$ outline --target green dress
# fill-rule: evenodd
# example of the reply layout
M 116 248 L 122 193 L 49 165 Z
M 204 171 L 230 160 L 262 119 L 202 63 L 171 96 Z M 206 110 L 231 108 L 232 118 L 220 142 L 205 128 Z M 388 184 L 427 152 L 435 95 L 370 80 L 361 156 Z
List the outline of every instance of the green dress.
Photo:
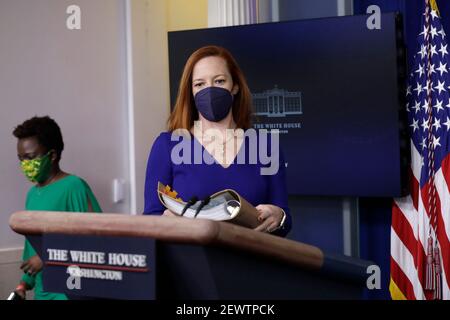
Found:
M 88 184 L 82 179 L 73 175 L 69 175 L 55 182 L 43 187 L 34 186 L 28 191 L 26 202 L 26 211 L 54 211 L 77 212 L 101 212 L 101 209 L 95 197 Z M 33 276 L 24 273 L 22 279 L 30 288 L 34 288 L 35 296 L 35 300 L 67 300 L 67 296 L 63 294 L 43 292 L 42 271 Z M 23 262 L 37 254 L 27 239 L 25 243 L 23 254 Z M 91 204 L 91 211 L 88 204 Z

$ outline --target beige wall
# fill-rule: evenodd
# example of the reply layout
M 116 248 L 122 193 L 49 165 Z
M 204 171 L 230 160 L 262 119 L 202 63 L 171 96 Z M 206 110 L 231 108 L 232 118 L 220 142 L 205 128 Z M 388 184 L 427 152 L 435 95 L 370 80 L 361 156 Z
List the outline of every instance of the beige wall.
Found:
M 20 268 L 23 249 L 21 248 L 13 248 L 9 249 L 0 249 L 0 300 L 5 300 L 16 287 L 18 285 L 23 273 Z M 34 300 L 34 292 L 28 290 L 26 298 L 28 300 Z
M 0 110 L 0 144 L 7 152 L 1 156 L 0 170 L 3 181 L 0 220 L 0 300 L 14 287 L 20 278 L 20 257 L 23 238 L 10 230 L 8 220 L 11 213 L 22 208 L 28 185 L 21 174 L 15 156 L 15 141 L 11 135 L 12 128 L 21 121 L 36 114 L 52 114 L 56 116 L 63 128 L 67 144 L 63 163 L 65 168 L 86 178 L 93 188 L 106 211 L 119 212 L 128 212 L 129 200 L 116 206 L 111 201 L 111 178 L 126 178 L 127 124 L 125 89 L 125 40 L 123 0 L 93 2 L 86 0 L 78 1 L 82 8 L 84 28 L 78 33 L 69 33 L 64 29 L 65 7 L 72 2 L 68 0 L 55 2 L 47 0 L 39 12 L 27 11 L 28 1 L 21 0 L 0 3 L 1 24 L 12 21 L 8 28 L 1 28 L 0 38 L 9 40 L 9 50 L 0 52 L 0 59 L 14 61 L 0 76 L 0 100 L 3 105 Z M 153 141 L 165 127 L 169 112 L 169 89 L 167 31 L 207 27 L 207 0 L 131 0 L 131 15 L 134 98 L 134 120 L 137 214 L 143 211 L 145 174 L 148 155 Z M 41 32 L 47 28 L 54 32 L 48 37 L 42 37 Z M 53 55 L 62 59 L 58 65 L 51 56 L 47 59 L 49 49 Z M 14 19 L 26 12 L 27 16 L 14 25 Z M 20 32 L 9 32 L 12 23 Z
M 150 149 L 154 140 L 165 128 L 165 124 L 169 114 L 169 89 L 167 35 L 167 7 L 165 2 L 160 0 L 133 0 L 131 9 L 132 21 L 132 36 L 134 99 L 134 125 L 135 147 L 136 181 L 136 191 L 137 213 L 142 213 L 144 205 L 144 186 L 147 161 Z
M 208 23 L 208 0 L 166 0 L 167 8 L 167 25 L 168 31 L 173 31 L 193 29 L 203 28 L 207 27 Z
M 124 4 L 122 0 L 76 0 L 82 11 L 82 30 L 70 31 L 66 28 L 66 8 L 74 2 L 70 0 L 39 0 L 39 5 L 30 7 L 30 0 L 1 1 L 0 2 L 0 42 L 2 46 L 0 52 L 0 146 L 2 150 L 0 157 L 0 273 L 0 299 L 6 299 L 4 295 L 18 284 L 20 277 L 20 252 L 25 239 L 11 230 L 8 221 L 13 212 L 23 210 L 27 191 L 31 186 L 20 171 L 16 153 L 16 139 L 10 134 L 16 125 L 35 115 L 51 115 L 61 126 L 65 144 L 61 165 L 62 169 L 85 178 L 97 197 L 104 211 L 115 212 L 129 212 L 129 197 L 117 204 L 112 201 L 112 183 L 114 178 L 120 178 L 128 182 L 127 131 L 124 82 L 125 64 Z
M 127 134 L 126 111 L 124 83 L 125 63 L 124 11 L 122 0 L 80 0 L 76 2 L 82 9 L 82 30 L 71 31 L 66 28 L 66 8 L 74 2 L 70 0 L 40 0 L 39 5 L 30 10 L 30 2 L 26 0 L 0 1 L 0 43 L 5 44 L 0 51 L 1 70 L 0 75 L 0 145 L 2 151 L 0 161 L 0 249 L 18 247 L 23 244 L 23 238 L 12 232 L 8 224 L 10 214 L 24 208 L 27 189 L 31 187 L 21 172 L 16 153 L 16 139 L 10 134 L 16 125 L 35 115 L 50 115 L 60 124 L 66 146 L 61 159 L 61 169 L 82 177 L 89 183 L 105 212 L 129 212 L 129 196 L 122 203 L 114 203 L 112 197 L 112 183 L 115 178 L 128 180 Z
M 22 273 L 20 269 L 22 253 L 22 248 L 17 248 L 13 249 L 0 249 L 0 300 L 4 300 L 8 298 L 9 294 L 14 290 L 19 283 Z M 30 299 L 30 296 L 26 297 Z
M 144 197 L 144 185 L 146 168 L 149 152 L 154 141 L 159 133 L 166 130 L 166 121 L 170 113 L 169 96 L 169 69 L 167 31 L 172 31 L 207 27 L 207 0 L 132 0 L 131 4 L 132 26 L 133 73 L 134 93 L 134 123 L 136 178 L 136 191 L 137 213 L 143 213 Z

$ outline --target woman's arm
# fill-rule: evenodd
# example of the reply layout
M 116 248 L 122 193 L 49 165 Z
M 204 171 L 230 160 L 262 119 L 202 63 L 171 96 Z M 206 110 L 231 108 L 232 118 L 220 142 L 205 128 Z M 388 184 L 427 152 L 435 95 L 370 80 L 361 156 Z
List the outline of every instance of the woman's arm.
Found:
M 28 240 L 26 238 L 25 240 L 24 248 L 23 252 L 22 257 L 23 264 L 22 262 L 21 268 L 24 272 L 21 279 L 21 283 L 25 283 L 26 285 L 25 290 L 30 290 L 34 288 L 35 284 L 36 278 L 35 274 L 31 274 L 27 272 L 30 271 L 30 266 L 28 266 L 28 264 L 29 260 L 34 257 L 38 257 L 35 251 Z M 37 264 L 34 268 L 38 271 L 41 269 Z M 27 267 L 26 271 L 22 269 L 26 266 L 27 266 Z M 38 262 L 35 258 L 34 261 Z
M 158 182 L 172 186 L 172 162 L 170 156 L 171 153 L 169 144 L 170 142 L 170 133 L 161 133 L 153 144 L 148 160 L 146 174 L 144 195 L 145 197 L 144 214 L 162 214 L 166 208 L 160 203 L 157 193 Z
M 263 222 L 255 230 L 272 233 L 273 235 L 286 236 L 291 229 L 292 224 L 292 220 L 288 204 L 288 196 L 286 184 L 285 169 L 285 163 L 284 156 L 281 150 L 279 150 L 279 168 L 276 174 L 268 176 L 269 182 L 269 203 L 257 206 L 257 209 L 261 212 L 260 219 Z

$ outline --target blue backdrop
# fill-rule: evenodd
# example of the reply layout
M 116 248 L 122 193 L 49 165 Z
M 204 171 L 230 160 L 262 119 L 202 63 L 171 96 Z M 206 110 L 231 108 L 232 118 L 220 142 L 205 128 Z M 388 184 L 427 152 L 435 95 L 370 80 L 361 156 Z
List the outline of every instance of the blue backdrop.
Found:
M 390 299 L 388 288 L 389 278 L 390 240 L 391 208 L 392 199 L 360 199 L 360 239 L 361 257 L 374 261 L 381 267 L 382 275 L 382 289 L 367 292 L 367 297 L 373 299 Z M 354 14 L 366 14 L 367 7 L 371 5 L 378 5 L 382 12 L 389 12 L 396 11 L 402 13 L 404 22 L 404 31 L 405 39 L 408 55 L 408 67 L 411 66 L 412 58 L 416 49 L 416 38 L 420 31 L 420 23 L 425 4 L 425 0 L 354 0 Z M 450 1 L 444 0 L 437 0 L 437 4 L 441 14 L 444 29 L 448 35 L 450 31 Z

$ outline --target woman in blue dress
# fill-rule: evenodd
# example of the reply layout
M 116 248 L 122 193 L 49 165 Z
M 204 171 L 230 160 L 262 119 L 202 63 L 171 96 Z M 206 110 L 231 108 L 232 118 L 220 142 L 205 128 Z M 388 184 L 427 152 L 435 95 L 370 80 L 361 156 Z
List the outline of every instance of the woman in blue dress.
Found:
M 190 56 L 185 66 L 180 82 L 176 103 L 168 121 L 168 131 L 160 134 L 154 142 L 148 160 L 145 187 L 145 205 L 144 214 L 159 214 L 172 215 L 160 202 L 156 191 L 158 182 L 168 185 L 178 192 L 179 197 L 186 201 L 193 198 L 204 199 L 214 193 L 224 189 L 233 189 L 258 209 L 260 225 L 254 230 L 285 236 L 291 229 L 291 217 L 288 206 L 288 196 L 286 188 L 284 159 L 278 145 L 278 137 L 251 129 L 252 111 L 251 94 L 243 74 L 235 60 L 226 49 L 215 46 L 208 46 L 199 49 Z

